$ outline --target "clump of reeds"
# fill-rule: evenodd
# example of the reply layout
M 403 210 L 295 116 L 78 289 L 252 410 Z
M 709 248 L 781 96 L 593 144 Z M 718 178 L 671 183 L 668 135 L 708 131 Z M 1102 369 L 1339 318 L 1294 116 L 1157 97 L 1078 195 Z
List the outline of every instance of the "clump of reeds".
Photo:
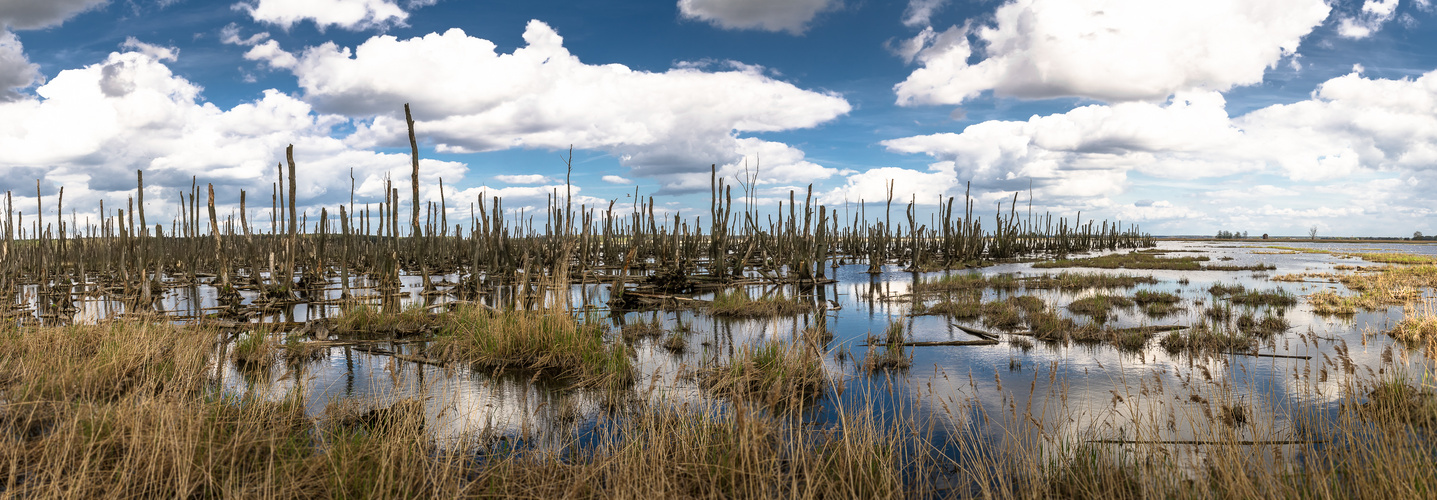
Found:
M 903 344 L 906 340 L 906 328 L 901 319 L 890 322 L 881 341 L 882 348 L 878 349 L 880 342 L 875 342 L 875 337 L 870 337 L 867 351 L 862 366 L 866 371 L 903 370 L 911 366 L 912 361 Z
M 1203 309 L 1202 315 L 1216 322 L 1226 322 L 1232 319 L 1234 314 L 1232 306 L 1228 304 L 1215 303 L 1210 306 Z
M 1112 341 L 1114 346 L 1122 350 L 1131 351 L 1137 351 L 1143 349 L 1151 338 L 1153 334 L 1139 330 L 1129 329 L 1114 332 Z
M 1033 268 L 1051 268 L 1084 267 L 1111 269 L 1151 269 L 1174 270 L 1200 270 L 1202 266 L 1200 262 L 1209 260 L 1204 256 L 1198 256 L 1160 257 L 1156 254 L 1148 252 L 1131 252 L 1129 253 L 1116 253 L 1093 257 L 1073 259 L 1061 259 L 1035 263 Z
M 663 340 L 660 345 L 665 349 L 674 353 L 682 353 L 686 351 L 688 347 L 688 340 L 687 336 L 676 332 L 672 333 Z
M 660 337 L 665 333 L 661 319 L 656 315 L 648 320 L 641 318 L 626 322 L 620 330 L 622 336 L 626 342 L 635 342 L 642 339 Z
M 1100 326 L 1095 323 L 1091 323 L 1080 325 L 1070 318 L 1063 317 L 1056 312 L 1045 308 L 1044 310 L 1031 312 L 1026 315 L 1026 321 L 1034 337 L 1041 340 L 1056 342 L 1065 342 L 1070 340 L 1082 342 L 1095 342 L 1107 339 Z
M 1147 290 L 1140 290 L 1133 295 L 1132 299 L 1143 311 L 1148 317 L 1157 318 L 1171 315 L 1179 310 L 1178 305 L 1182 298 L 1172 292 L 1159 292 Z
M 780 295 L 766 295 L 755 298 L 750 296 L 745 290 L 729 290 L 716 294 L 709 306 L 709 313 L 715 316 L 730 317 L 761 317 L 794 315 L 806 313 L 812 311 L 814 307 L 811 303 L 794 298 L 787 297 Z
M 1022 311 L 1025 315 L 1034 314 L 1048 309 L 1048 305 L 1040 298 L 1030 295 L 1018 295 L 1006 298 L 1005 301 Z
M 1377 310 L 1393 305 L 1406 305 L 1420 301 L 1426 290 L 1437 288 L 1437 265 L 1424 264 L 1409 266 L 1385 266 L 1373 272 L 1359 272 L 1340 275 L 1335 278 L 1358 295 L 1340 295 L 1329 290 L 1323 290 L 1309 296 L 1308 300 L 1319 314 L 1332 315 L 1353 315 L 1358 310 Z
M 686 351 L 689 343 L 689 337 L 692 332 L 692 324 L 684 322 L 676 319 L 675 325 L 669 333 L 659 345 L 670 352 L 681 354 Z
M 921 277 L 914 282 L 912 290 L 916 293 L 949 292 L 957 292 L 962 291 L 971 292 L 991 289 L 1008 291 L 1020 289 L 1021 285 L 1020 281 L 1012 274 L 1008 273 L 989 276 L 974 272 L 968 273 L 947 274 L 931 279 Z
M 1066 308 L 1071 312 L 1091 317 L 1097 323 L 1106 323 L 1114 309 L 1121 308 L 1130 308 L 1135 304 L 1134 300 L 1123 296 L 1099 294 L 1072 301 Z
M 282 352 L 285 359 L 288 363 L 295 364 L 299 364 L 320 359 L 325 355 L 326 349 L 309 342 L 305 341 L 298 335 L 294 334 L 286 335 L 283 345 Z
M 1225 425 L 1229 427 L 1239 427 L 1248 423 L 1251 410 L 1248 405 L 1240 402 L 1232 402 L 1219 404 L 1218 420 Z
M 272 335 L 265 331 L 254 330 L 244 333 L 234 344 L 232 348 L 232 355 L 236 363 L 242 367 L 254 369 L 267 369 L 274 363 L 278 349 Z
M 772 408 L 789 408 L 798 407 L 814 401 L 823 393 L 828 378 L 823 367 L 819 351 L 803 344 L 770 340 L 756 346 L 744 345 L 727 365 L 703 371 L 700 376 L 700 386 L 720 396 L 760 402 Z
M 604 330 L 598 323 L 578 320 L 563 311 L 549 310 L 495 310 L 471 306 L 458 308 L 441 317 L 437 328 L 435 352 L 443 359 L 466 362 L 494 369 L 531 371 L 578 381 L 587 385 L 619 385 L 631 383 L 634 377 L 633 368 L 626 348 L 622 345 L 604 341 Z
M 1065 271 L 1056 274 L 1046 274 L 1024 278 L 1023 283 L 1027 289 L 1048 289 L 1075 290 L 1091 288 L 1130 288 L 1142 284 L 1154 284 L 1158 281 L 1151 276 L 1141 276 L 1122 273 L 1115 274 L 1095 273 L 1076 273 Z
M 1003 330 L 1015 330 L 1022 325 L 1021 311 L 1015 304 L 1008 301 L 995 301 L 985 303 L 981 306 L 983 326 Z
M 421 305 L 412 305 L 396 312 L 386 312 L 382 309 L 372 305 L 360 304 L 345 309 L 333 322 L 333 333 L 354 336 L 399 336 L 416 334 L 430 330 L 438 324 L 438 315 L 430 312 Z
M 1009 346 L 1017 348 L 1024 352 L 1028 352 L 1034 347 L 1034 343 L 1029 339 L 1022 337 L 1014 337 L 1009 340 Z
M 1229 352 L 1249 350 L 1255 345 L 1255 341 L 1251 336 L 1229 331 L 1224 328 L 1216 328 L 1202 324 L 1187 329 L 1170 332 L 1159 341 L 1159 345 L 1172 354 L 1184 352 L 1195 354 L 1225 353 Z
M 1136 304 L 1145 306 L 1149 304 L 1157 303 L 1166 304 L 1175 304 L 1180 302 L 1181 298 L 1175 294 L 1170 292 L 1160 292 L 1148 290 L 1139 290 L 1132 295 L 1132 299 Z
M 1358 309 L 1365 305 L 1360 297 L 1339 294 L 1331 290 L 1323 290 L 1307 296 L 1307 300 L 1316 314 L 1327 316 L 1350 316 L 1355 315 Z
M 1246 290 L 1244 286 L 1240 284 L 1228 284 L 1218 283 L 1211 286 L 1208 290 L 1209 294 L 1220 297 L 1224 297 L 1245 292 Z
M 1291 293 L 1281 289 L 1276 289 L 1268 291 L 1248 290 L 1240 290 L 1229 295 L 1228 298 L 1232 303 L 1250 306 L 1265 306 L 1271 308 L 1284 308 L 1294 306 L 1297 302 L 1297 298 Z
M 1268 312 L 1258 319 L 1251 311 L 1247 311 L 1237 317 L 1236 325 L 1239 330 L 1245 333 L 1262 337 L 1266 337 L 1283 332 L 1290 328 L 1290 324 L 1285 317 Z
M 974 319 L 980 317 L 983 311 L 983 304 L 976 297 L 964 296 L 964 297 L 944 299 L 932 304 L 918 304 L 911 313 L 916 316 L 931 315 L 942 315 L 957 319 Z
M 1403 318 L 1387 334 L 1399 341 L 1409 345 L 1437 345 L 1437 307 L 1430 301 L 1421 306 L 1410 304 L 1404 308 Z
M 1277 269 L 1275 265 L 1263 263 L 1255 264 L 1209 264 L 1202 267 L 1203 270 L 1214 271 L 1268 271 Z

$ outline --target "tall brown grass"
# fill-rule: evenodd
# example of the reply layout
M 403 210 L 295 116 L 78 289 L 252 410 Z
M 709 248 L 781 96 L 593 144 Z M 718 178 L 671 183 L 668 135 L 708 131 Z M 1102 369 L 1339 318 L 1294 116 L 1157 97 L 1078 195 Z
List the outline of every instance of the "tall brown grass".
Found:
M 429 401 L 404 400 L 365 413 L 330 408 L 317 415 L 305 413 L 301 392 L 276 400 L 234 396 L 216 386 L 214 362 L 226 362 L 216 344 L 225 337 L 213 330 L 129 321 L 82 327 L 0 327 L 0 496 L 13 498 L 222 497 L 296 498 L 495 497 L 580 498 L 692 497 L 697 498 L 897 498 L 902 497 L 1071 498 L 1427 498 L 1437 482 L 1437 396 L 1430 365 L 1419 375 L 1390 364 L 1382 375 L 1364 376 L 1344 368 L 1349 361 L 1324 358 L 1298 373 L 1288 401 L 1270 407 L 1250 400 L 1238 379 L 1167 384 L 1115 379 L 1112 406 L 1096 414 L 1120 416 L 1121 426 L 1103 426 L 1086 401 L 1069 400 L 1065 382 L 1051 371 L 1045 393 L 1035 384 L 1003 393 L 1002 404 L 983 403 L 978 397 L 953 407 L 939 390 L 917 404 L 933 411 L 908 412 L 856 398 L 837 402 L 829 417 L 819 422 L 744 404 L 640 402 L 601 415 L 587 437 L 572 436 L 559 447 L 524 447 L 476 435 L 440 446 L 428 432 Z M 1337 402 L 1332 411 L 1295 402 L 1317 395 Z M 901 322 L 888 337 L 903 339 Z

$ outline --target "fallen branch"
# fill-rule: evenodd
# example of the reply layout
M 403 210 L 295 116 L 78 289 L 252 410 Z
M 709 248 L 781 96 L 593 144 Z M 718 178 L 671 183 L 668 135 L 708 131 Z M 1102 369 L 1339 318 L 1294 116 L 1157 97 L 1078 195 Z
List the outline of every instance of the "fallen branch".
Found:
M 950 323 L 955 327 L 967 333 L 987 340 L 996 342 L 1000 337 L 996 334 L 954 323 Z
M 708 303 L 709 301 L 698 299 L 668 295 L 652 294 L 633 291 L 627 291 L 623 294 L 639 297 L 660 300 L 670 300 L 699 303 Z

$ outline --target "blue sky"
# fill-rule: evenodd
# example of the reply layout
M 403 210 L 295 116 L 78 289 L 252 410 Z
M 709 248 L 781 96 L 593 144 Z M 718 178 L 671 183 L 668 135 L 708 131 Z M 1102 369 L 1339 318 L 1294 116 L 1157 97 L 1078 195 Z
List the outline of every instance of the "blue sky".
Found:
M 113 208 L 132 194 L 135 169 L 147 173 L 147 213 L 171 214 L 193 177 L 215 185 L 222 206 L 235 211 L 241 188 L 254 200 L 266 198 L 287 144 L 295 144 L 301 202 L 314 208 L 348 202 L 353 184 L 357 203 L 378 202 L 386 174 L 407 192 L 409 160 L 402 105 L 412 103 L 421 145 L 424 197 L 437 200 L 441 177 L 453 222 L 467 219 L 469 200 L 500 194 L 509 209 L 541 206 L 564 187 L 565 157 L 572 146 L 576 202 L 627 207 L 634 190 L 690 217 L 706 215 L 710 164 L 735 185 L 747 166 L 758 170 L 757 196 L 767 208 L 812 184 L 816 197 L 831 206 L 881 200 L 890 179 L 897 199 L 917 201 L 926 214 L 942 196 L 961 196 L 970 181 L 982 214 L 1018 193 L 1039 212 L 1132 222 L 1155 234 L 1211 234 L 1221 229 L 1259 233 L 1392 236 L 1437 232 L 1437 8 L 1428 0 L 1153 1 L 1149 0 L 689 0 L 649 2 L 398 0 L 0 0 L 0 189 L 14 190 L 17 207 L 34 207 L 34 180 L 50 198 L 64 185 L 67 212 L 96 217 L 101 198 Z M 251 218 L 268 219 L 267 210 L 250 205 Z

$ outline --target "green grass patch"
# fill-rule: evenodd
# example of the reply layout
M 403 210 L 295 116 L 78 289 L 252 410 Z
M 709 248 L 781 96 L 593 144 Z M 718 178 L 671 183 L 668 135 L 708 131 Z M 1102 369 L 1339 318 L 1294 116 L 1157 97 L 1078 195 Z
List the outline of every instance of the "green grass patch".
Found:
M 1238 284 L 1227 284 L 1217 283 L 1208 288 L 1208 293 L 1214 296 L 1223 297 L 1229 296 L 1237 293 L 1241 293 L 1245 291 L 1245 286 Z
M 1165 304 L 1176 304 L 1182 300 L 1179 296 L 1170 292 L 1159 292 L 1148 290 L 1138 290 L 1132 297 L 1133 302 L 1139 305 L 1147 305 L 1156 303 Z
M 755 298 L 750 296 L 745 290 L 729 290 L 716 294 L 709 306 L 709 313 L 715 316 L 740 318 L 800 315 L 811 311 L 815 308 L 811 303 L 794 298 L 790 298 L 780 295 L 767 295 Z
M 1265 306 L 1273 308 L 1285 308 L 1294 306 L 1298 301 L 1296 296 L 1282 289 L 1276 289 L 1263 291 L 1255 290 L 1242 291 L 1228 295 L 1228 300 L 1235 304 L 1250 306 Z
M 1165 270 L 1189 270 L 1193 271 L 1202 269 L 1201 262 L 1210 260 L 1204 256 L 1159 257 L 1160 254 L 1148 252 L 1130 252 L 1109 254 L 1095 257 L 1072 259 L 1064 259 L 1035 263 L 1033 268 L 1053 268 L 1084 267 L 1108 269 L 1142 269 Z
M 995 301 L 982 304 L 982 324 L 991 328 L 1010 331 L 1018 329 L 1022 324 L 1021 310 L 1014 303 L 1007 301 Z
M 1275 315 L 1270 312 L 1259 318 L 1249 311 L 1237 316 L 1236 325 L 1241 332 L 1258 337 L 1267 337 L 1284 332 L 1290 328 L 1290 324 L 1285 317 Z
M 267 369 L 273 364 L 276 358 L 276 346 L 271 334 L 265 331 L 254 330 L 244 333 L 232 347 L 232 356 L 236 363 L 242 367 L 252 369 Z
M 1106 323 L 1114 309 L 1131 307 L 1135 304 L 1134 300 L 1123 296 L 1098 294 L 1073 301 L 1066 308 L 1073 313 L 1088 316 L 1098 323 Z
M 959 297 L 947 298 L 932 304 L 920 304 L 914 308 L 913 315 L 919 316 L 930 315 L 941 315 L 956 319 L 974 319 L 982 316 L 983 306 L 977 296 L 965 295 Z
M 921 278 L 913 284 L 913 292 L 918 293 L 968 292 L 992 289 L 1009 291 L 1018 289 L 1021 285 L 1018 279 L 1012 274 L 1001 274 L 990 276 L 986 276 L 980 273 L 958 273 L 954 274 L 947 274 L 933 278 Z
M 1251 350 L 1256 344 L 1256 340 L 1250 336 L 1229 331 L 1223 328 L 1216 328 L 1205 325 L 1199 325 L 1185 330 L 1170 332 L 1159 341 L 1160 346 L 1171 354 L 1183 353 L 1198 354 L 1206 353 L 1211 354 Z
M 434 349 L 442 359 L 472 363 L 477 366 L 500 370 L 524 370 L 577 381 L 581 384 L 615 386 L 631 383 L 635 377 L 627 350 L 623 345 L 604 341 L 604 328 L 596 322 L 580 321 L 561 311 L 492 310 L 478 307 L 462 307 L 442 316 L 436 333 Z
M 1027 277 L 1022 280 L 1025 288 L 1032 289 L 1078 290 L 1092 288 L 1101 289 L 1124 288 L 1131 288 L 1141 284 L 1155 284 L 1159 281 L 1151 276 L 1141 276 L 1122 273 L 1117 274 L 1095 273 L 1077 273 L 1065 271 L 1055 274 L 1049 274 Z

